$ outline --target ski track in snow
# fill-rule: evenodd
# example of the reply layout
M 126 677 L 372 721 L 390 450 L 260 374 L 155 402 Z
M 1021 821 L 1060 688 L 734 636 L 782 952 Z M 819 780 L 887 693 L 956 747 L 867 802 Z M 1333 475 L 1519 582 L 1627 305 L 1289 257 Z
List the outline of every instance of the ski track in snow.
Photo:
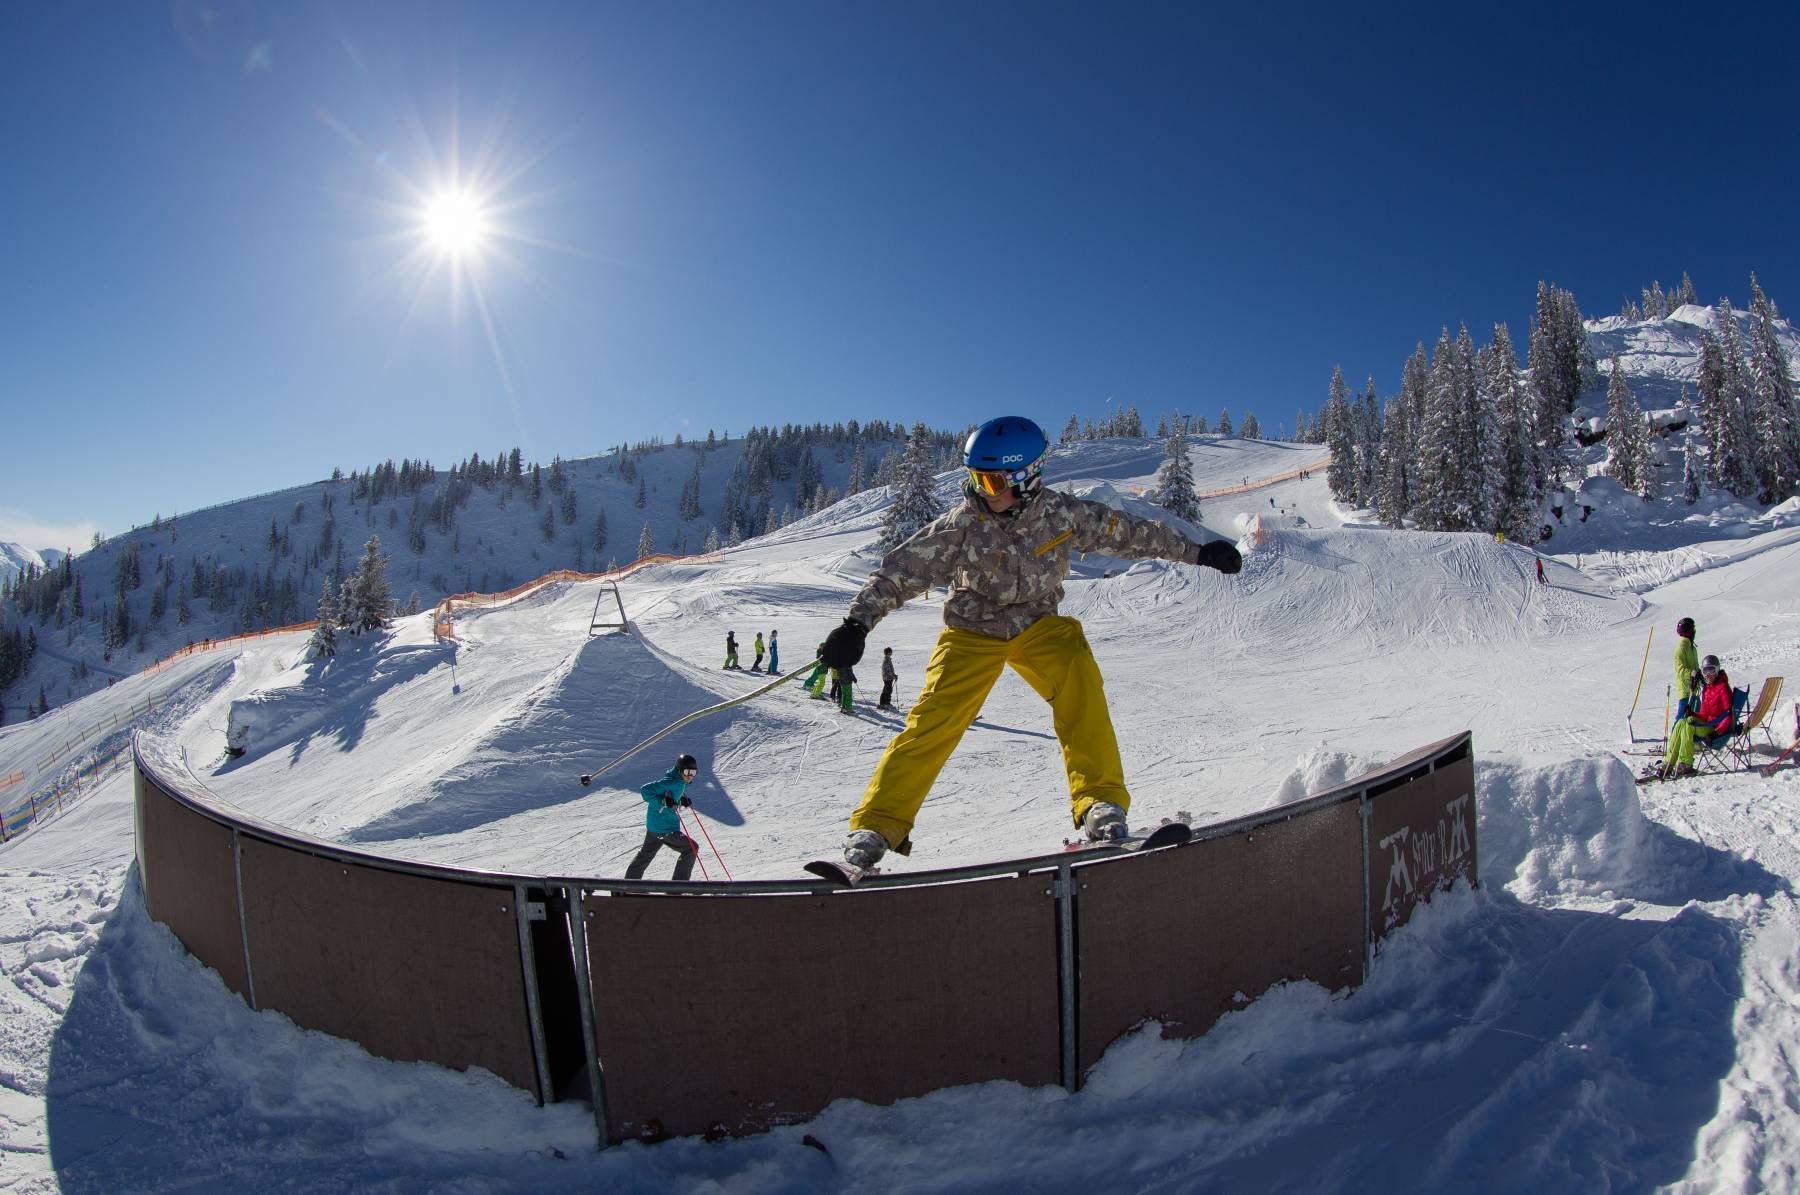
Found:
M 1790 591 L 1792 545 L 1782 529 L 1633 565 L 1664 584 L 1624 594 L 1554 558 L 1540 587 L 1527 550 L 1476 536 L 1387 533 L 1340 526 L 1319 476 L 1207 503 L 1207 526 L 1232 535 L 1241 515 L 1281 511 L 1237 578 L 1160 562 L 1079 561 L 1063 609 L 1084 622 L 1103 667 L 1140 820 L 1186 811 L 1210 821 L 1293 799 L 1464 726 L 1475 731 L 1483 888 L 1443 895 L 1384 945 L 1369 983 L 1351 995 L 1297 983 L 1266 993 L 1194 1040 L 1164 1040 L 1151 1025 L 1114 1044 L 1078 1093 L 989 1082 L 878 1107 L 841 1100 L 808 1124 L 714 1145 L 691 1139 L 597 1151 L 586 1105 L 540 1107 L 492 1076 L 389 1061 L 246 1006 L 145 916 L 131 861 L 131 784 L 122 773 L 0 852 L 0 1191 L 319 1190 L 925 1190 L 1791 1190 L 1800 1180 L 1800 1094 L 1789 1043 L 1800 1039 L 1799 768 L 1637 787 L 1619 750 L 1647 633 L 1656 628 L 1638 725 L 1653 722 L 1677 613 L 1700 612 L 1702 650 L 1722 653 L 1739 685 L 1779 672 L 1794 679 L 1772 722 L 1784 742 L 1800 687 L 1800 609 Z M 780 627 L 787 670 L 803 664 L 871 566 L 880 506 L 862 495 L 707 565 L 657 567 L 622 585 L 633 630 L 587 636 L 597 587 L 557 584 L 517 604 L 460 617 L 456 647 L 432 643 L 428 615 L 347 647 L 328 668 L 298 662 L 300 636 L 205 654 L 88 699 L 65 720 L 164 696 L 150 727 L 183 750 L 196 782 L 260 817 L 408 857 L 550 872 L 617 873 L 642 837 L 640 785 L 681 749 L 702 759 L 694 804 L 737 878 L 783 877 L 835 842 L 900 714 L 873 712 L 881 646 L 895 647 L 902 706 L 912 703 L 941 620 L 941 592 L 905 607 L 872 634 L 854 718 L 789 686 L 681 732 L 584 789 L 574 779 L 680 715 L 771 679 L 719 669 L 727 626 L 747 650 L 757 631 Z M 925 803 L 909 870 L 1045 849 L 1068 831 L 1067 795 L 1046 706 L 1009 672 Z M 1133 508 L 1156 450 L 1105 443 L 1063 457 L 1052 479 Z M 228 762 L 220 750 L 227 707 L 253 693 L 272 713 L 248 755 Z M 0 772 L 43 752 L 57 721 L 0 733 Z M 1207 447 L 1217 485 L 1248 469 L 1227 445 Z

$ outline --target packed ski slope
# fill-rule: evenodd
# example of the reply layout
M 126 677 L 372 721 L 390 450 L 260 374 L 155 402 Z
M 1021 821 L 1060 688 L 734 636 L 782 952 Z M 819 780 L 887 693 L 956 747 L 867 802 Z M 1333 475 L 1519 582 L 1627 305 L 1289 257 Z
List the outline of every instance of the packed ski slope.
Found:
M 1319 473 L 1206 502 L 1205 529 L 1236 538 L 1260 515 L 1264 541 L 1234 579 L 1165 562 L 1081 561 L 1062 608 L 1084 622 L 1105 674 L 1141 825 L 1184 810 L 1204 821 L 1290 799 L 1464 726 L 1476 735 L 1482 890 L 1442 897 L 1386 946 L 1369 985 L 1347 996 L 1299 984 L 1264 995 L 1194 1042 L 1161 1041 L 1152 1028 L 1116 1044 L 1078 1094 L 995 1082 L 877 1108 L 843 1101 L 807 1125 L 741 1141 L 595 1150 L 586 1106 L 539 1107 L 492 1077 L 389 1062 L 244 1006 L 144 914 L 132 877 L 131 785 L 121 777 L 0 852 L 0 1190 L 614 1190 L 1359 1190 L 1756 1190 L 1800 1182 L 1800 1089 L 1787 1047 L 1800 1034 L 1798 769 L 1636 789 L 1621 748 L 1647 634 L 1657 628 L 1638 727 L 1659 730 L 1674 618 L 1689 613 L 1739 685 L 1800 672 L 1796 544 L 1784 527 L 1644 549 L 1683 556 L 1667 582 L 1628 592 L 1555 557 L 1537 586 L 1530 551 L 1481 537 L 1388 532 L 1345 522 Z M 914 697 L 941 615 L 941 591 L 887 619 L 872 634 L 852 717 L 787 687 L 686 730 L 584 788 L 575 779 L 691 709 L 743 693 L 766 678 L 720 670 L 725 632 L 780 631 L 783 669 L 800 667 L 871 568 L 884 495 L 873 492 L 707 563 L 655 568 L 622 585 L 632 632 L 587 633 L 599 587 L 564 585 L 459 621 L 457 645 L 439 645 L 419 618 L 322 666 L 303 661 L 299 637 L 198 658 L 182 671 L 134 678 L 70 708 L 80 715 L 162 693 L 151 729 L 183 749 L 196 785 L 281 824 L 410 857 L 550 872 L 618 874 L 641 838 L 640 784 L 682 749 L 702 761 L 694 804 L 736 878 L 777 878 L 836 845 L 875 760 L 902 717 L 871 709 L 882 647 L 894 647 L 903 705 Z M 1066 790 L 1046 708 L 1016 677 L 1005 678 L 920 814 L 909 870 L 1043 851 L 1068 831 Z M 1140 512 L 1159 449 L 1112 441 L 1058 455 L 1051 482 Z M 1311 447 L 1222 441 L 1195 448 L 1199 488 L 1220 488 L 1318 463 Z M 42 749 L 51 731 L 38 723 L 0 731 L 0 773 Z M 223 732 L 234 702 L 258 730 L 245 757 L 226 759 Z M 1793 733 L 1792 695 L 1775 720 L 1781 744 Z M 681 1032 L 647 1014 L 645 1033 Z M 874 1026 L 867 1065 L 882 1065 Z

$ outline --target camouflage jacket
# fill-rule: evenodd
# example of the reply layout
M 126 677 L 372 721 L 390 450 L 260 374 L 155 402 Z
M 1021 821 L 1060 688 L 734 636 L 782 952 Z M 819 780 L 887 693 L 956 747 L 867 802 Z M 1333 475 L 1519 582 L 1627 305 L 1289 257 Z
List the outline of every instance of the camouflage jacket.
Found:
M 1041 618 L 1057 612 L 1071 556 L 1077 552 L 1098 552 L 1121 558 L 1197 562 L 1198 546 L 1172 527 L 1122 513 L 1099 503 L 1045 488 L 1017 517 L 994 516 L 968 498 L 887 553 L 878 569 L 853 600 L 848 615 L 871 629 L 881 618 L 933 586 L 950 587 L 944 614 L 945 625 L 1004 639 L 1014 638 Z

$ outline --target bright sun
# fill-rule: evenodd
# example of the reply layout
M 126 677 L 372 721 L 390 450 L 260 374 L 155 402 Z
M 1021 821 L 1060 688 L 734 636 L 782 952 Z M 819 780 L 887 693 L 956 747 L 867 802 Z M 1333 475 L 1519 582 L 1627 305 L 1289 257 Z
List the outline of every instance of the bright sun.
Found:
M 424 230 L 429 241 L 442 253 L 453 256 L 463 256 L 471 254 L 480 248 L 486 228 L 484 214 L 478 201 L 469 194 L 451 191 L 438 194 L 428 202 L 423 211 Z

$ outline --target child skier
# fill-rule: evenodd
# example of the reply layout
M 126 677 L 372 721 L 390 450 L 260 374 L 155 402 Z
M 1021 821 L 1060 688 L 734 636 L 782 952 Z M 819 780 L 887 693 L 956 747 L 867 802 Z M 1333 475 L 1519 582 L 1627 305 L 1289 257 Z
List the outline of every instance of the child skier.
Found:
M 772 629 L 769 634 L 769 674 L 779 674 L 777 631 Z
M 846 714 L 852 713 L 852 692 L 856 677 L 853 670 L 849 665 L 833 670 L 838 702 L 840 711 Z
M 647 804 L 644 843 L 624 873 L 627 880 L 640 880 L 653 857 L 665 846 L 677 852 L 678 856 L 672 879 L 677 883 L 689 880 L 698 855 L 696 844 L 683 831 L 677 806 L 692 807 L 685 790 L 697 775 L 697 761 L 690 754 L 681 754 L 673 767 L 660 778 L 642 786 L 639 791 Z
M 945 620 L 920 693 L 903 729 L 886 749 L 851 820 L 843 857 L 853 868 L 871 869 L 889 848 L 908 854 L 910 829 L 930 787 L 1006 666 L 1010 665 L 1050 704 L 1069 779 L 1073 821 L 1091 841 L 1125 837 L 1129 796 L 1096 662 L 1078 621 L 1056 614 L 1072 554 L 1096 551 L 1128 559 L 1168 559 L 1238 573 L 1241 556 L 1229 542 L 1194 543 L 1169 525 L 1130 516 L 1098 503 L 1042 488 L 1041 468 L 1050 446 L 1042 430 L 1028 418 L 1004 416 L 981 425 L 965 443 L 963 501 L 891 551 L 852 602 L 847 617 L 825 642 L 820 658 L 830 667 L 849 667 L 861 659 L 867 634 L 882 617 L 936 585 L 949 586 Z
M 803 682 L 803 686 L 813 698 L 824 699 L 823 689 L 828 673 L 828 669 L 823 660 L 823 653 L 826 645 L 822 641 L 816 649 L 814 669 Z
M 764 653 L 764 642 L 762 633 L 757 631 L 754 643 L 754 659 L 750 670 L 760 672 Z
M 892 698 L 894 686 L 897 679 L 897 674 L 892 661 L 892 647 L 884 648 L 884 655 L 882 665 L 882 675 L 883 685 L 878 703 L 880 708 L 892 708 Z
M 733 631 L 728 631 L 726 642 L 726 655 L 723 667 L 727 670 L 738 670 L 739 666 L 737 645 Z

